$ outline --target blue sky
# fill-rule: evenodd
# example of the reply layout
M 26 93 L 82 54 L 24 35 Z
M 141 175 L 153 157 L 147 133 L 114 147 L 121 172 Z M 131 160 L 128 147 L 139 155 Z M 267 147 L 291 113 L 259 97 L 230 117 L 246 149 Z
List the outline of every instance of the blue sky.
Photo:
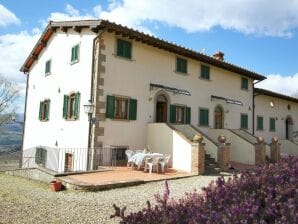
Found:
M 24 1 L 16 0 L 0 0 L 0 73 L 15 81 L 21 89 L 21 96 L 18 101 L 19 111 L 23 110 L 25 83 L 25 76 L 18 70 L 31 50 L 49 20 L 59 21 L 66 20 L 104 18 L 151 34 L 175 43 L 210 55 L 219 50 L 225 53 L 225 60 L 229 62 L 269 77 L 266 81 L 260 83 L 259 87 L 265 88 L 288 95 L 298 94 L 298 65 L 297 61 L 298 45 L 298 0 L 282 0 L 282 6 L 278 0 L 187 0 L 112 0 L 108 1 L 88 0 L 28 0 Z

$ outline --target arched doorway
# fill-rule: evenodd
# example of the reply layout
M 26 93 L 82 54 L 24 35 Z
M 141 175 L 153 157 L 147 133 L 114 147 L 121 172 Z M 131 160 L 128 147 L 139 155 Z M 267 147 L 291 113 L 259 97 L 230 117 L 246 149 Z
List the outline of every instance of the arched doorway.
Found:
M 167 97 L 163 94 L 159 94 L 156 99 L 156 122 L 167 122 L 167 114 L 168 102 Z
M 220 129 L 224 128 L 224 116 L 223 109 L 221 105 L 217 105 L 215 108 L 214 113 L 214 128 L 216 129 Z
M 289 115 L 286 119 L 285 123 L 286 131 L 286 139 L 291 140 L 293 136 L 292 133 L 293 135 L 293 121 L 291 117 Z

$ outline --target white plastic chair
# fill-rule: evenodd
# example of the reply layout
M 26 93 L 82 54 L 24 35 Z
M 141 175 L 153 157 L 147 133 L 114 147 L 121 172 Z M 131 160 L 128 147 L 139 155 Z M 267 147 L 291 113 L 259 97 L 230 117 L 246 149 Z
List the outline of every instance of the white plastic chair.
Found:
M 158 163 L 160 164 L 162 171 L 162 173 L 165 173 L 165 168 L 169 167 L 168 166 L 168 163 L 170 159 L 171 155 L 167 155 L 169 154 L 165 155 L 160 159 Z
M 146 172 L 148 167 L 149 171 L 150 175 L 151 174 L 154 167 L 156 168 L 156 172 L 158 173 L 158 168 L 159 160 L 162 158 L 159 156 L 154 156 L 150 158 L 146 158 L 144 171 Z
M 131 157 L 136 153 L 132 150 L 128 150 L 130 149 L 126 150 L 125 152 L 127 159 L 127 166 L 131 166 L 129 165 L 133 162 L 129 160 L 132 158 Z

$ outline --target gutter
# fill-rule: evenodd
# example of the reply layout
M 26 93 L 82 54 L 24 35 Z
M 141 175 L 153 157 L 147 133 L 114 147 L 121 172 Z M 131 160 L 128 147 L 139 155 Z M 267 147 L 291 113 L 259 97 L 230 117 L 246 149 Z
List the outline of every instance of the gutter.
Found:
M 252 93 L 253 97 L 252 98 L 252 135 L 255 135 L 255 96 L 258 96 L 256 95 L 255 94 L 255 85 L 264 80 L 258 80 L 257 82 L 253 82 L 253 86 Z
M 103 30 L 104 31 L 99 31 L 98 35 L 93 39 L 92 58 L 92 64 L 91 75 L 90 94 L 90 100 L 93 105 L 94 103 L 94 91 L 95 93 L 94 87 L 95 77 L 94 66 L 96 54 L 95 42 L 98 40 L 105 31 Z M 92 167 L 89 166 L 93 163 L 91 163 L 91 157 L 92 153 L 90 156 L 91 151 L 91 147 L 92 135 L 93 135 L 92 130 L 92 124 L 93 126 L 91 119 L 89 118 L 88 138 L 88 142 L 87 159 L 87 170 L 91 170 Z M 98 75 L 98 71 L 97 74 L 95 75 Z

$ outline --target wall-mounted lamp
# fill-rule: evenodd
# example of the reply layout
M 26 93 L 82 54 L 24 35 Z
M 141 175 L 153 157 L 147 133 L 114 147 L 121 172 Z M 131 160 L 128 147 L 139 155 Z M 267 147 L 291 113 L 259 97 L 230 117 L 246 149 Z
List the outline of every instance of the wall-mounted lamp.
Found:
M 251 107 L 249 106 L 248 110 L 251 111 Z
M 92 123 L 93 124 L 97 123 L 96 122 L 96 118 L 93 118 L 92 115 L 94 111 L 95 107 L 91 100 L 89 100 L 84 106 L 84 110 L 87 115 L 88 113 L 88 121 Z

